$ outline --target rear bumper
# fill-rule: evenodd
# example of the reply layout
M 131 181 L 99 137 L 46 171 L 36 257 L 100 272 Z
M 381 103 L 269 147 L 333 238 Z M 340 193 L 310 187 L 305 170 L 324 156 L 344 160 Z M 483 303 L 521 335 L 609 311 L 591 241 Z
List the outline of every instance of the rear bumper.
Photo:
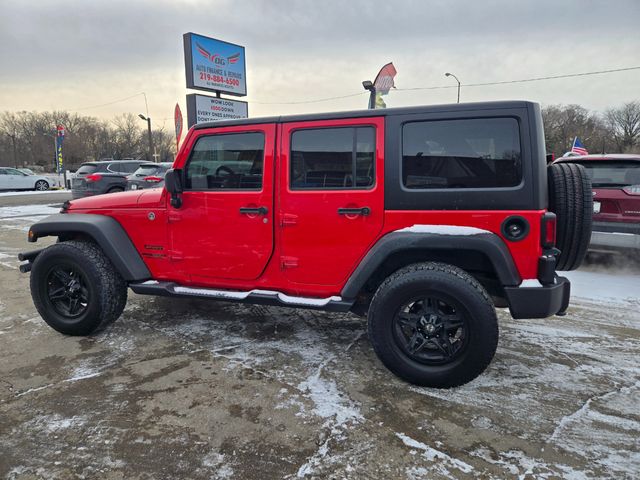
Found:
M 570 283 L 568 279 L 564 277 L 556 277 L 556 282 L 552 285 L 529 287 L 506 287 L 504 288 L 512 317 L 516 319 L 531 318 L 545 318 L 559 313 L 563 313 L 568 307 L 570 299 Z

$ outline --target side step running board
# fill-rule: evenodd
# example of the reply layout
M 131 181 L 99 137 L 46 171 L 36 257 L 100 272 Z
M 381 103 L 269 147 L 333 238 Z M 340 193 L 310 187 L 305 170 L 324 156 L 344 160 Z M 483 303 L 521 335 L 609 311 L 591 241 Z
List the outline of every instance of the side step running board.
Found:
M 234 291 L 182 286 L 173 282 L 162 282 L 150 280 L 145 282 L 129 284 L 129 286 L 135 293 L 140 294 L 163 296 L 201 298 L 208 298 L 227 301 L 290 307 L 326 310 L 341 312 L 349 311 L 354 302 L 335 296 L 324 298 L 296 297 L 287 295 L 281 292 L 255 289 L 250 291 Z

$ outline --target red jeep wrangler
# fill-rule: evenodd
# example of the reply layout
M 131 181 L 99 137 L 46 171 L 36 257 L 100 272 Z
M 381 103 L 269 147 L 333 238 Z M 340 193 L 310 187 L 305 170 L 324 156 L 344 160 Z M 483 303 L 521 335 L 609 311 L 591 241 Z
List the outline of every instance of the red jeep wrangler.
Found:
M 165 188 L 95 197 L 67 202 L 60 213 L 33 224 L 27 237 L 31 243 L 45 236 L 58 236 L 59 242 L 46 248 L 21 254 L 22 272 L 31 271 L 31 292 L 36 307 L 47 324 L 66 335 L 86 335 L 118 319 L 126 303 L 127 287 L 140 294 L 203 298 L 367 314 L 370 342 L 383 363 L 398 376 L 420 386 L 451 387 L 471 381 L 489 365 L 498 344 L 498 324 L 494 306 L 509 307 L 513 318 L 538 318 L 564 313 L 569 303 L 570 284 L 555 269 L 574 269 L 581 263 L 589 240 L 592 208 L 591 187 L 582 167 L 568 164 L 547 165 L 539 105 L 526 102 L 493 102 L 236 120 L 197 125 L 190 130 L 165 181 Z

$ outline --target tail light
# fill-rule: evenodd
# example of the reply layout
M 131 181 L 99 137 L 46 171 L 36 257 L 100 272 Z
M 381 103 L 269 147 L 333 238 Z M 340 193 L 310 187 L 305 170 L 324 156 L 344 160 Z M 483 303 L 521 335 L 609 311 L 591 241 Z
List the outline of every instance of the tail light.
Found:
M 102 175 L 98 174 L 90 174 L 85 177 L 86 182 L 90 183 L 99 181 L 102 177 Z
M 163 179 L 163 178 L 155 176 L 148 176 L 143 178 L 144 181 L 152 183 L 158 183 L 162 181 Z
M 556 239 L 556 216 L 553 212 L 548 212 L 543 215 L 541 225 L 541 244 L 543 248 L 548 249 L 555 247 Z
M 623 188 L 624 192 L 630 195 L 636 195 L 640 196 L 640 185 L 631 185 Z

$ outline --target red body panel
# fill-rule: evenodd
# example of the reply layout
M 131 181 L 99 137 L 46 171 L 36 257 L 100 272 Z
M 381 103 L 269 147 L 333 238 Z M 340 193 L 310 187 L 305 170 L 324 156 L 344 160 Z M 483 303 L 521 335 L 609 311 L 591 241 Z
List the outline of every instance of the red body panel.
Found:
M 183 193 L 183 206 L 177 209 L 169 205 L 169 194 L 159 189 L 104 195 L 74 201 L 68 213 L 96 213 L 113 217 L 124 227 L 155 279 L 175 281 L 187 285 L 239 290 L 264 289 L 281 291 L 293 295 L 316 297 L 339 295 L 345 283 L 374 243 L 390 232 L 415 225 L 455 225 L 489 230 L 504 239 L 500 231 L 503 220 L 512 215 L 521 215 L 530 223 L 530 234 L 520 242 L 505 241 L 522 279 L 536 279 L 538 257 L 542 254 L 540 224 L 544 211 L 384 211 L 384 118 L 371 118 L 227 127 L 189 131 L 174 163 L 174 168 L 183 168 L 196 139 L 202 135 L 243 131 L 264 131 L 266 137 L 263 185 L 261 191 L 192 191 Z M 289 133 L 296 128 L 340 125 L 372 125 L 376 127 L 376 183 L 370 190 L 307 191 L 290 191 L 289 186 Z M 337 208 L 359 208 L 367 206 L 372 210 L 369 216 L 337 215 Z M 267 216 L 239 214 L 239 207 L 268 207 Z

